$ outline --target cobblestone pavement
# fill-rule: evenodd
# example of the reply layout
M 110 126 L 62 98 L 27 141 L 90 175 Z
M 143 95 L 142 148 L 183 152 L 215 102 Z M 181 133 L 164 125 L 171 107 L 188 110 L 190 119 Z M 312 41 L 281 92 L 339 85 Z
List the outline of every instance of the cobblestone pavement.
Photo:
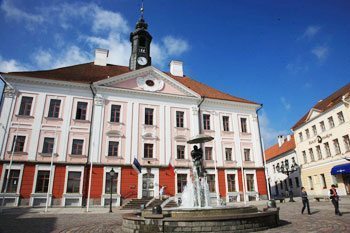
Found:
M 122 214 L 127 211 L 114 210 L 114 213 L 107 213 L 108 209 L 101 208 L 97 209 L 92 209 L 91 213 L 85 213 L 83 209 L 75 209 L 63 208 L 51 209 L 49 213 L 43 213 L 42 209 L 20 208 L 16 209 L 6 209 L 3 214 L 0 214 L 0 233 L 17 233 L 28 232 L 39 233 L 43 232 L 66 233 L 104 233 L 121 232 Z M 323 233 L 328 232 L 350 232 L 350 199 L 340 202 L 340 209 L 343 213 L 342 217 L 334 215 L 334 209 L 331 203 L 327 201 L 310 203 L 312 215 L 301 214 L 301 200 L 294 203 L 278 203 L 280 211 L 281 226 L 261 232 L 280 232 L 285 233 L 294 232 L 306 232 L 310 233 L 317 232 Z M 266 201 L 263 201 L 254 203 L 260 208 L 265 205 Z

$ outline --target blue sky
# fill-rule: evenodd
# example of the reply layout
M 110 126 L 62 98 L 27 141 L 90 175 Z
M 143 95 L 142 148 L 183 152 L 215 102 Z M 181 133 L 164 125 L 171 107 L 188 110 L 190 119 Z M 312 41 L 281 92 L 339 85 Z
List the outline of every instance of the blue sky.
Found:
M 183 61 L 185 74 L 195 79 L 228 93 L 264 104 L 260 114 L 260 121 L 265 144 L 270 145 L 275 143 L 278 134 L 286 134 L 298 119 L 319 100 L 325 97 L 350 81 L 350 1 L 315 1 L 247 0 L 237 1 L 229 0 L 213 1 L 207 0 L 197 1 L 179 0 L 175 1 L 163 0 L 145 0 L 145 18 L 149 25 L 149 30 L 153 37 L 152 50 L 153 65 L 167 71 L 170 60 L 179 59 Z M 92 61 L 94 49 L 98 47 L 110 49 L 110 63 L 115 64 L 127 65 L 130 53 L 129 35 L 139 17 L 140 0 L 69 1 L 57 0 L 2 0 L 0 8 L 0 28 L 1 32 L 0 55 L 0 71 L 6 71 L 47 69 Z

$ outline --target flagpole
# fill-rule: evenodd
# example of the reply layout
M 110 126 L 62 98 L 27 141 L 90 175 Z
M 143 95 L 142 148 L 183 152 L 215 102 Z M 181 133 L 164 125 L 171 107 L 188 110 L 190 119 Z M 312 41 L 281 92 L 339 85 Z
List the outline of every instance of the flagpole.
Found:
M 13 157 L 16 144 L 17 143 L 18 133 L 19 125 L 20 125 L 18 122 L 16 130 L 15 139 L 12 146 L 11 152 L 10 163 L 8 169 L 7 177 L 6 179 L 5 188 L 3 194 L 1 208 L 0 214 L 1 213 L 3 212 L 3 208 L 5 197 L 5 193 L 7 193 L 8 183 L 13 161 Z M 6 172 L 6 169 L 5 170 Z
M 246 188 L 244 176 L 243 160 L 243 156 L 241 152 L 241 169 L 242 179 L 243 195 L 244 205 L 246 205 Z
M 57 143 L 58 141 L 56 137 L 57 137 L 57 130 L 58 126 L 57 125 L 55 129 L 54 140 L 54 146 L 51 155 L 50 171 L 49 182 L 47 194 L 46 199 L 45 213 L 46 212 L 48 211 L 49 195 L 51 191 L 51 197 L 52 195 L 52 191 L 53 181 L 52 183 L 53 175 L 53 165 L 54 155 L 57 149 Z
M 216 192 L 217 198 L 216 196 L 217 202 L 217 206 L 220 206 L 221 205 L 220 200 L 220 196 L 219 192 L 218 188 L 219 190 L 219 185 L 218 180 L 219 182 L 217 167 L 217 157 L 215 152 L 214 154 L 215 158 L 214 163 L 214 168 L 216 176 L 215 175 L 216 179 Z

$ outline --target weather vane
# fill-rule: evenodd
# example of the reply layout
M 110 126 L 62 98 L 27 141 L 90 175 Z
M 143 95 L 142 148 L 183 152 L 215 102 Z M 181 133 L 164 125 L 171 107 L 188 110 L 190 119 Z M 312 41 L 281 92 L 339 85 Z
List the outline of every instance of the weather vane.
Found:
M 141 2 L 141 8 L 140 9 L 141 13 L 141 17 L 143 20 L 144 11 L 144 7 L 143 0 Z

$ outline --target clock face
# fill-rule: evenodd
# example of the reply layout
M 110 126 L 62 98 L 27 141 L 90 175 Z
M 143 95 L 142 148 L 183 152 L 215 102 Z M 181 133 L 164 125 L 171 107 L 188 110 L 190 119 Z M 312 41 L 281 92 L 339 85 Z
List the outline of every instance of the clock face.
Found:
M 147 58 L 143 57 L 138 57 L 137 60 L 138 64 L 141 65 L 146 65 L 147 63 Z

